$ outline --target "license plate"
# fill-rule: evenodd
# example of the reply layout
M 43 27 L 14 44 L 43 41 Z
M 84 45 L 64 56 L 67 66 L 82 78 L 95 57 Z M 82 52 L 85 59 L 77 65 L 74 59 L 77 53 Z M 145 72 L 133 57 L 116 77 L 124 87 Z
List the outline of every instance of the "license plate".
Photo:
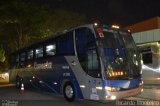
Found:
M 135 92 L 128 92 L 127 96 L 128 95 L 129 96 L 133 96 L 137 93 Z

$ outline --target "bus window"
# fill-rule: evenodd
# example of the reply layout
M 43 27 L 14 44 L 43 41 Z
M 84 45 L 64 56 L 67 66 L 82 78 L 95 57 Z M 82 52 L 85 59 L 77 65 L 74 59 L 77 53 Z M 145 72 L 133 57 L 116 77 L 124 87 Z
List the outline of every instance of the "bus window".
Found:
M 83 69 L 86 73 L 91 74 L 87 71 L 93 70 L 90 68 L 92 67 L 91 65 L 92 63 L 91 64 L 92 60 L 91 62 L 91 56 L 88 56 L 87 51 L 89 45 L 90 43 L 90 47 L 93 46 L 95 47 L 96 42 L 95 41 L 94 35 L 90 29 L 88 28 L 79 28 L 81 29 L 77 29 L 76 32 L 76 48 L 79 61 Z M 88 63 L 88 67 L 87 65 Z M 95 76 L 94 74 L 93 76 Z
M 97 54 L 96 48 L 95 47 L 93 48 L 88 48 L 87 53 L 87 58 L 88 64 L 87 62 L 87 67 L 88 71 L 87 69 L 89 75 L 95 77 L 100 77 L 100 73 L 99 60 Z
M 24 67 L 25 55 L 26 57 L 25 52 L 24 52 L 20 54 L 20 58 L 19 67 L 22 68 Z
M 27 59 L 33 59 L 33 50 L 29 50 L 27 53 Z
M 43 56 L 43 47 L 40 47 L 36 49 L 36 58 L 44 57 Z
M 76 32 L 76 41 L 77 43 L 76 47 L 78 56 L 81 56 L 79 57 L 84 56 L 85 56 L 86 52 L 86 48 L 88 43 L 91 42 L 95 41 L 94 35 L 90 29 L 86 28 L 79 28 L 81 29 L 77 29 Z
M 18 67 L 19 57 L 18 55 L 12 55 L 10 59 L 10 68 L 14 68 Z
M 46 55 L 49 56 L 54 56 L 56 53 L 56 45 L 54 44 L 50 44 L 46 46 Z
M 148 53 L 143 53 L 142 55 L 143 63 L 146 64 L 152 64 L 152 52 Z
M 142 55 L 142 59 L 144 64 L 152 64 L 152 51 L 150 46 L 145 46 L 147 47 L 141 47 L 139 48 Z
M 25 53 L 21 53 L 20 56 L 20 61 L 23 62 L 25 61 Z
M 19 62 L 19 55 L 16 55 L 16 62 Z
M 56 47 L 57 49 L 57 54 L 60 55 L 73 55 L 74 53 L 73 38 L 73 32 L 72 31 L 67 33 L 66 34 L 59 37 L 58 36 L 57 43 Z

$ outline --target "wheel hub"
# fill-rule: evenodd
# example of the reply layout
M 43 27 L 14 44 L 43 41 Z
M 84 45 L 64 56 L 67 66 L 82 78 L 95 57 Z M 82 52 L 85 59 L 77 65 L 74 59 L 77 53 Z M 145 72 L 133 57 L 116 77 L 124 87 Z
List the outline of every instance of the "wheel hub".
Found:
M 65 90 L 66 96 L 70 98 L 72 98 L 73 94 L 73 90 L 71 86 L 67 86 Z

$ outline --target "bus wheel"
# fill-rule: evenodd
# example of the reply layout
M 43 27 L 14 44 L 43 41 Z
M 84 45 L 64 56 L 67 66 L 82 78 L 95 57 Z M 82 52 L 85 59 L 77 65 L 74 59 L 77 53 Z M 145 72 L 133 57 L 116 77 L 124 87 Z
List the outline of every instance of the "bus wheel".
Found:
M 75 91 L 72 83 L 71 82 L 67 82 L 67 84 L 66 82 L 63 88 L 63 94 L 66 100 L 70 102 L 74 101 L 75 97 Z

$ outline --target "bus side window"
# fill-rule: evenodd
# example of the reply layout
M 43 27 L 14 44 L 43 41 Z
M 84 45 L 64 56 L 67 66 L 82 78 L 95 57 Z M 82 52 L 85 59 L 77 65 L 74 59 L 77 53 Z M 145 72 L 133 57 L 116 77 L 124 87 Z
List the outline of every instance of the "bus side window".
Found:
M 25 53 L 21 53 L 20 56 L 20 61 L 23 62 L 25 61 Z
M 33 50 L 29 50 L 28 52 L 27 50 L 27 58 L 28 60 L 33 59 Z
M 81 29 L 77 29 L 76 32 L 76 40 L 77 46 L 76 44 L 77 52 L 78 56 L 85 56 L 86 54 L 86 48 L 88 43 L 90 42 L 94 42 L 95 40 L 94 35 L 90 29 L 86 28 L 79 28 Z
M 152 64 L 152 52 L 148 52 L 150 53 L 142 53 L 142 57 L 144 65 L 145 64 Z
M 19 67 L 19 61 L 20 63 L 19 58 L 19 54 L 17 54 L 15 60 L 15 67 Z
M 99 69 L 99 63 L 97 59 L 98 57 L 97 58 L 97 53 L 95 47 L 96 49 L 96 41 L 93 33 L 91 29 L 87 28 L 79 28 L 81 29 L 77 29 L 76 32 L 76 48 L 79 61 L 84 71 L 91 76 L 96 77 L 100 77 L 100 75 L 98 74 L 100 70 Z M 90 49 L 93 48 L 95 49 Z M 94 52 L 95 54 L 92 53 Z
M 54 56 L 56 53 L 56 44 L 49 44 L 47 45 L 46 46 L 46 55 L 49 56 Z
M 100 68 L 99 61 L 96 48 L 94 47 L 95 48 L 88 49 L 87 52 L 87 62 L 88 60 L 87 66 L 88 74 L 93 77 L 100 77 L 101 73 L 100 75 Z
M 142 55 L 142 59 L 144 64 L 152 64 L 152 51 L 150 46 L 145 46 L 147 47 L 143 47 L 139 48 L 140 51 Z
M 20 65 L 20 68 L 24 67 L 25 55 L 26 57 L 25 52 L 22 52 L 20 55 L 20 63 L 19 61 Z
M 10 59 L 10 68 L 14 68 L 13 69 L 18 67 L 19 61 L 19 55 L 12 55 Z
M 36 48 L 36 58 L 44 57 L 43 56 L 43 47 L 38 47 L 40 48 Z
M 57 38 L 57 46 L 56 44 L 57 50 L 57 54 L 60 55 L 73 55 L 74 53 L 73 38 L 73 31 L 69 32 Z
M 18 64 L 19 60 L 19 55 L 17 54 L 15 59 L 15 63 L 16 61 Z
M 87 30 L 89 29 L 85 28 L 79 28 L 81 29 L 77 29 L 75 30 L 76 38 L 76 48 L 79 61 L 84 71 L 87 73 L 87 63 L 86 52 L 87 48 L 86 50 L 87 43 L 87 40 L 88 36 L 87 38 L 88 35 Z

